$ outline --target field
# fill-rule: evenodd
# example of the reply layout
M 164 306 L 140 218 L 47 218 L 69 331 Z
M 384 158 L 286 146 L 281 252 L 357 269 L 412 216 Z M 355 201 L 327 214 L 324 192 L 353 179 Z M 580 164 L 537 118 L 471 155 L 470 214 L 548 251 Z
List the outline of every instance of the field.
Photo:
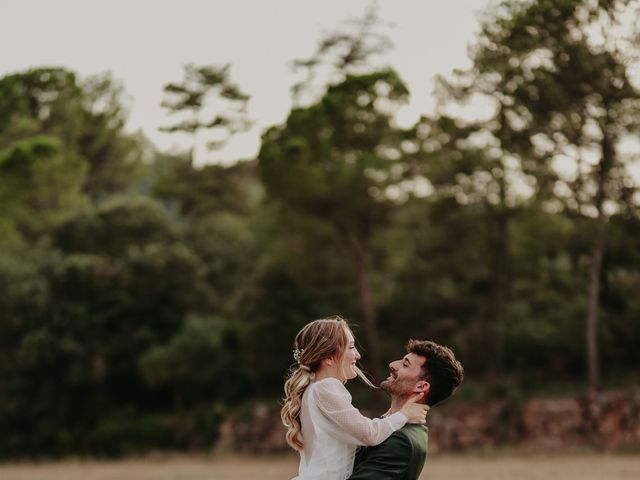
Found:
M 243 480 L 249 479 L 272 480 L 288 480 L 294 476 L 296 468 L 295 457 L 270 458 L 231 457 L 227 458 L 176 458 L 153 458 L 107 462 L 91 461 L 73 461 L 33 464 L 10 464 L 0 465 L 0 479 L 5 480 Z M 428 461 L 419 480 L 548 480 L 552 479 L 573 480 L 593 480 L 640 479 L 640 456 L 620 456 L 579 454 L 563 456 L 470 456 L 464 455 L 454 456 L 434 455 Z

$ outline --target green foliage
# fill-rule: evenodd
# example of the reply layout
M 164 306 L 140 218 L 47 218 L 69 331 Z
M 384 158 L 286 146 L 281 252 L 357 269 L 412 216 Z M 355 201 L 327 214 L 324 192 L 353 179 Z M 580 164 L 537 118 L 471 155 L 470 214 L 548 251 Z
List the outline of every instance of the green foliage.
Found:
M 239 162 L 232 166 L 206 165 L 200 168 L 194 167 L 191 160 L 183 157 L 164 157 L 154 166 L 157 177 L 154 183 L 153 190 L 154 195 L 175 206 L 183 216 L 202 218 L 220 212 L 230 212 L 243 215 L 248 213 L 260 197 L 261 188 L 258 181 L 254 162 Z
M 391 124 L 393 112 L 408 98 L 408 89 L 392 69 L 363 75 L 349 75 L 340 83 L 329 86 L 326 93 L 319 102 L 306 108 L 293 108 L 285 125 L 271 128 L 264 135 L 260 155 L 260 174 L 269 199 L 281 206 L 283 217 L 302 216 L 313 221 L 306 224 L 311 227 L 320 225 L 333 231 L 339 251 L 325 253 L 342 256 L 346 255 L 354 270 L 361 309 L 359 316 L 364 326 L 365 345 L 371 354 L 367 362 L 374 376 L 379 373 L 379 357 L 374 308 L 374 295 L 370 282 L 370 243 L 374 232 L 384 226 L 393 203 L 387 195 L 387 189 L 402 181 L 406 164 L 398 159 L 402 156 L 400 145 L 405 133 Z M 305 228 L 302 232 L 307 239 L 312 239 L 318 232 Z
M 170 83 L 164 86 L 165 99 L 161 105 L 172 114 L 177 114 L 182 118 L 176 123 L 161 130 L 172 133 L 181 132 L 195 135 L 199 131 L 209 131 L 212 136 L 207 143 L 207 147 L 211 149 L 221 148 L 226 142 L 230 136 L 249 127 L 249 123 L 246 114 L 246 106 L 249 96 L 245 94 L 230 79 L 230 65 L 219 66 L 211 65 L 200 66 L 189 64 L 184 67 L 184 77 L 181 83 Z M 218 112 L 212 116 L 208 113 L 213 103 Z M 225 106 L 221 107 L 216 104 L 216 100 Z
M 344 82 L 330 87 L 319 103 L 307 108 L 293 109 L 284 127 L 274 127 L 265 134 L 260 154 L 260 173 L 269 194 L 299 212 L 328 220 L 342 228 L 366 235 L 368 226 L 384 214 L 386 201 L 384 195 L 385 189 L 399 179 L 389 173 L 392 166 L 401 162 L 395 162 L 402 133 L 389 125 L 392 110 L 407 100 L 408 90 L 393 71 L 385 71 L 368 75 L 348 76 Z
M 149 415 L 130 407 L 115 408 L 101 415 L 97 423 L 88 434 L 84 442 L 87 453 L 97 456 L 118 457 L 143 453 L 151 445 L 168 448 L 174 444 L 173 434 L 166 421 L 163 417 L 156 415 Z M 75 450 L 73 443 L 73 437 L 69 436 L 66 440 L 69 452 Z
M 124 132 L 126 113 L 123 104 L 123 92 L 110 76 L 104 75 L 91 78 L 83 82 L 78 81 L 74 73 L 60 68 L 39 68 L 0 78 L 0 149 L 9 147 L 16 141 L 29 139 L 39 134 L 56 138 L 60 143 L 60 154 L 66 162 L 87 163 L 81 179 L 82 190 L 92 199 L 99 199 L 110 193 L 124 189 L 133 182 L 141 164 L 141 151 L 138 141 Z M 65 190 L 66 185 L 61 185 L 61 190 Z
M 153 385 L 171 385 L 181 409 L 206 404 L 213 397 L 222 402 L 231 402 L 240 397 L 246 391 L 247 383 L 242 370 L 237 368 L 234 353 L 240 347 L 240 333 L 235 324 L 213 317 L 200 317 L 192 316 L 186 319 L 183 329 L 171 338 L 168 343 L 152 347 L 141 359 L 141 366 L 147 380 Z
M 385 24 L 378 15 L 377 4 L 372 3 L 365 13 L 359 18 L 350 19 L 333 31 L 323 33 L 312 56 L 308 58 L 294 60 L 292 64 L 295 71 L 306 71 L 307 77 L 292 86 L 292 93 L 295 101 L 299 101 L 305 97 L 317 97 L 318 93 L 315 85 L 319 72 L 323 83 L 341 83 L 348 74 L 358 74 L 383 69 L 372 66 L 375 59 L 390 49 L 391 41 L 381 28 Z M 320 92 L 325 89 L 322 85 Z M 327 77 L 322 79 L 323 73 Z
M 49 136 L 39 135 L 23 140 L 17 140 L 4 150 L 0 150 L 0 222 L 6 232 L 0 244 L 5 243 L 5 247 L 15 248 L 21 244 L 21 240 L 34 241 L 51 231 L 52 227 L 62 219 L 67 212 L 83 204 L 81 188 L 86 168 L 85 162 L 80 157 L 66 156 L 62 153 L 63 145 L 59 139 Z
M 110 255 L 116 255 L 126 253 L 127 248 L 132 245 L 139 246 L 155 242 L 168 242 L 178 237 L 177 229 L 170 222 L 166 214 L 159 205 L 145 198 L 136 199 L 126 198 L 115 198 L 101 205 L 97 208 L 81 212 L 60 225 L 55 232 L 54 241 L 56 246 L 65 252 L 88 253 L 96 253 Z
M 587 365 L 589 391 L 594 392 L 599 382 L 599 338 L 605 330 L 598 326 L 603 272 L 602 259 L 605 255 L 607 238 L 612 229 L 608 222 L 612 214 L 623 212 L 637 217 L 636 187 L 630 175 L 631 159 L 620 150 L 621 141 L 637 132 L 640 107 L 640 91 L 632 79 L 631 54 L 621 46 L 631 47 L 636 30 L 623 33 L 619 25 L 629 1 L 595 2 L 572 0 L 552 2 L 542 0 L 530 2 L 502 2 L 485 20 L 482 33 L 472 51 L 473 68 L 459 74 L 453 83 L 443 82 L 449 98 L 464 102 L 478 95 L 490 99 L 495 107 L 494 115 L 471 126 L 471 136 L 450 135 L 436 147 L 448 152 L 446 139 L 456 140 L 455 146 L 469 147 L 476 132 L 482 132 L 490 154 L 498 158 L 498 167 L 491 167 L 491 175 L 499 174 L 493 202 L 502 204 L 503 233 L 497 237 L 507 258 L 509 242 L 506 233 L 511 216 L 504 209 L 510 202 L 507 176 L 524 180 L 533 190 L 532 203 L 546 211 L 562 212 L 570 218 L 576 228 L 576 243 L 570 246 L 573 273 L 582 279 L 573 282 L 583 287 L 583 302 L 573 293 L 574 307 L 563 310 L 566 321 L 582 309 L 585 319 L 585 357 Z M 522 311 L 515 290 L 505 291 L 497 297 L 502 305 L 499 323 L 506 325 L 507 299 L 511 294 L 517 311 Z M 542 324 L 538 328 L 549 333 L 545 337 L 553 338 L 559 332 Z M 506 328 L 524 335 L 532 332 L 529 326 L 514 329 L 512 325 Z M 496 286 L 508 277 L 508 263 L 504 262 L 502 280 L 496 275 Z M 597 29 L 602 38 L 595 42 L 593 34 Z M 579 329 L 564 331 L 578 336 Z M 553 298 L 548 292 L 543 298 Z
M 66 69 L 36 69 L 0 78 L 0 433 L 0 458 L 88 454 L 118 456 L 154 449 L 210 448 L 226 415 L 251 410 L 251 399 L 260 398 L 277 407 L 295 333 L 309 320 L 336 313 L 351 319 L 365 360 L 376 359 L 375 340 L 385 361 L 399 357 L 408 338 L 429 338 L 452 346 L 464 364 L 471 387 L 461 389 L 459 401 L 581 386 L 585 310 L 594 239 L 606 229 L 599 295 L 601 362 L 606 384 L 631 384 L 640 365 L 640 228 L 634 184 L 625 176 L 630 156 L 620 155 L 618 140 L 637 134 L 637 95 L 619 51 L 606 42 L 599 50 L 578 34 L 594 22 L 607 26 L 624 2 L 508 2 L 489 16 L 473 53 L 474 69 L 441 86 L 442 112 L 406 130 L 395 127 L 392 116 L 410 93 L 391 69 L 355 74 L 371 52 L 365 38 L 356 34 L 329 39 L 322 52 L 332 55 L 349 45 L 355 64 L 336 63 L 343 74 L 313 105 L 293 108 L 285 122 L 264 132 L 259 159 L 227 166 L 208 165 L 197 168 L 189 156 L 158 153 L 140 170 L 144 141 L 124 134 L 125 109 L 121 90 L 107 75 L 80 82 Z M 196 119 L 173 129 L 195 132 L 211 127 L 229 133 L 237 117 L 202 117 L 213 97 L 241 106 L 247 99 L 230 81 L 228 68 L 188 67 L 183 82 L 167 86 L 168 108 Z M 569 148 L 614 152 L 607 167 L 583 164 L 576 177 L 562 176 L 553 160 Z M 491 118 L 465 122 L 446 113 L 445 103 L 490 93 L 497 108 Z
M 69 219 L 54 232 L 55 244 L 63 250 L 28 259 L 25 267 L 2 268 L 2 273 L 13 275 L 1 283 L 8 300 L 4 309 L 13 322 L 4 325 L 8 345 L 3 351 L 10 369 L 3 370 L 4 392 L 0 396 L 0 424 L 15 433 L 5 438 L 2 450 L 6 455 L 81 452 L 123 453 L 131 451 L 131 443 L 163 438 L 167 446 L 176 440 L 161 424 L 146 415 L 167 409 L 175 401 L 167 392 L 147 384 L 138 366 L 147 351 L 178 335 L 189 312 L 198 312 L 205 302 L 207 289 L 198 257 L 183 243 L 178 242 L 178 235 L 165 214 L 149 201 L 118 200 Z M 127 425 L 128 420 L 142 414 L 138 421 Z M 31 299 L 37 285 L 40 296 Z M 11 405 L 25 405 L 16 412 Z

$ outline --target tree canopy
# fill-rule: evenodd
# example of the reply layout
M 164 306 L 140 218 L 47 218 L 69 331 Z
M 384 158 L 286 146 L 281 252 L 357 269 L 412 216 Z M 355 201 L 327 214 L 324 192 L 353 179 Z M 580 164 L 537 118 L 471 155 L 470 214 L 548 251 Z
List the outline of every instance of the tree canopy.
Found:
M 406 129 L 397 125 L 396 114 L 412 93 L 397 72 L 370 60 L 387 45 L 376 29 L 375 11 L 369 11 L 353 30 L 330 32 L 303 68 L 326 64 L 336 71 L 304 102 L 294 103 L 285 120 L 263 131 L 259 156 L 229 164 L 195 164 L 193 151 L 165 153 L 126 129 L 128 102 L 123 87 L 108 74 L 83 79 L 65 68 L 36 68 L 0 77 L 0 429 L 0 458 L 88 454 L 114 456 L 154 449 L 202 449 L 214 444 L 223 421 L 247 411 L 259 399 L 277 408 L 296 332 L 312 319 L 339 314 L 351 321 L 366 369 L 376 383 L 384 378 L 382 362 L 401 356 L 408 338 L 430 339 L 452 346 L 467 370 L 463 399 L 545 394 L 560 390 L 588 393 L 592 401 L 600 388 L 635 386 L 640 364 L 640 228 L 637 166 L 639 102 L 637 26 L 620 27 L 633 4 L 624 0 L 503 1 L 486 12 L 481 31 L 470 49 L 471 68 L 440 79 L 434 95 L 438 108 Z M 230 66 L 192 65 L 185 67 L 183 80 L 166 84 L 164 106 L 178 118 L 167 130 L 192 134 L 194 150 L 203 139 L 223 142 L 247 126 L 246 95 L 232 79 Z M 478 101 L 486 107 L 473 119 L 458 112 Z M 370 406 L 371 392 L 358 397 L 364 407 Z

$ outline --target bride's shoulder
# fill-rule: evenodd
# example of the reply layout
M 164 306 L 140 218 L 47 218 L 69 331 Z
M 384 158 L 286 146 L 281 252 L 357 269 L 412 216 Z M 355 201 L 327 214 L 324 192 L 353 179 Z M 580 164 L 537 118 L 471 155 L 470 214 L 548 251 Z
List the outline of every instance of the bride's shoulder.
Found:
M 318 392 L 339 393 L 348 393 L 348 391 L 344 385 L 341 381 L 334 377 L 326 377 L 322 379 L 318 380 L 311 383 L 310 388 Z
M 332 384 L 337 385 L 344 386 L 342 381 L 334 377 L 328 376 L 330 377 L 325 377 L 321 379 L 313 381 L 312 384 L 319 385 L 328 385 Z
M 344 385 L 339 379 L 328 377 L 316 381 L 311 384 L 309 388 L 309 398 L 313 399 L 313 403 L 319 406 L 321 409 L 334 411 L 346 408 L 351 403 L 352 399 L 351 395 Z

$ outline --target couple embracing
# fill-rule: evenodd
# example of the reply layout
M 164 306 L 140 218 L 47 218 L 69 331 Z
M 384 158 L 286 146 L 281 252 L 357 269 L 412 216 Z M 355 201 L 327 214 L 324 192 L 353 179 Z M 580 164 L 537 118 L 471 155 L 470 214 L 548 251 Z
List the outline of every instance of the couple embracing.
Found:
M 293 480 L 393 480 L 415 480 L 419 476 L 425 461 L 427 449 L 426 415 L 430 407 L 450 396 L 463 380 L 463 368 L 449 348 L 430 341 L 409 340 L 405 357 L 389 363 L 390 375 L 379 386 L 391 396 L 391 406 L 382 418 L 372 419 L 362 415 L 351 403 L 352 399 L 344 384 L 357 376 L 370 386 L 375 388 L 355 364 L 360 358 L 352 332 L 346 322 L 340 316 L 312 321 L 296 335 L 294 346 L 294 358 L 296 362 L 285 384 L 285 396 L 281 417 L 287 430 L 286 439 L 288 444 L 300 453 L 299 473 Z

